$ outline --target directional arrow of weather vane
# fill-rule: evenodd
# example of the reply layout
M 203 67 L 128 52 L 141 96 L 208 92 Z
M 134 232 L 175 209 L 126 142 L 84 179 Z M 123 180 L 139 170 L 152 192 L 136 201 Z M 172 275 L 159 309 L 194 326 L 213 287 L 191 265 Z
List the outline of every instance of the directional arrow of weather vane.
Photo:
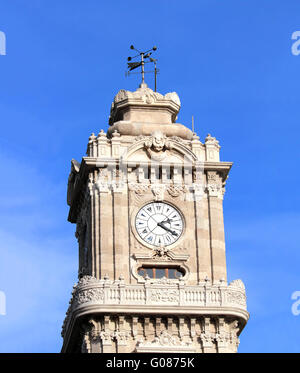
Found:
M 131 71 L 140 66 L 141 66 L 142 63 L 140 62 L 130 62 L 132 63 L 128 63 L 129 72 L 130 71 Z

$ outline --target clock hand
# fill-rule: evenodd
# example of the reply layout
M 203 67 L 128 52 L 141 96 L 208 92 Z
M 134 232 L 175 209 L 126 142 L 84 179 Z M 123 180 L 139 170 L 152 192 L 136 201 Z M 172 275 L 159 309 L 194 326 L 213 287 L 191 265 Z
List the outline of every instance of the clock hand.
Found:
M 172 234 L 173 235 L 178 236 L 178 234 L 174 231 L 173 231 L 167 227 L 163 224 L 165 222 L 159 222 L 161 223 L 156 224 Z

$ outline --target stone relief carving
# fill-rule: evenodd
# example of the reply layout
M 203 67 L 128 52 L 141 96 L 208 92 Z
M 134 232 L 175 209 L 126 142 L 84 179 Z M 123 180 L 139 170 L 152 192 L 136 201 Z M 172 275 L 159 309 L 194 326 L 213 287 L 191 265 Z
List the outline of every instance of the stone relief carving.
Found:
M 222 182 L 222 179 L 220 175 L 215 171 L 208 171 L 207 174 L 207 179 L 206 190 L 209 195 L 215 197 L 223 198 L 223 196 L 225 192 L 225 183 Z
M 92 289 L 90 289 L 82 291 L 75 296 L 74 298 L 74 302 L 78 305 L 82 304 L 82 303 L 102 301 L 104 297 L 104 293 L 102 289 L 96 288 Z
M 95 277 L 88 275 L 86 275 L 79 279 L 78 284 L 74 285 L 74 289 L 80 287 L 84 286 L 85 285 L 98 284 L 99 279 L 98 281 Z
M 131 337 L 131 332 L 127 331 L 121 331 L 117 330 L 113 332 L 112 337 L 112 338 L 116 340 L 118 344 L 118 345 L 122 346 L 120 345 L 126 346 L 127 344 L 128 339 Z
M 161 161 L 169 154 L 165 151 L 172 148 L 172 143 L 168 140 L 166 135 L 159 131 L 155 131 L 152 135 L 152 136 L 147 137 L 144 142 L 144 146 L 150 158 L 151 159 L 155 161 Z
M 151 190 L 155 198 L 155 201 L 162 201 L 164 200 L 164 196 L 165 190 L 166 188 L 164 184 L 152 184 L 151 186 Z
M 149 184 L 133 183 L 129 183 L 128 186 L 130 191 L 134 191 L 135 193 L 136 194 L 141 196 L 142 195 L 146 194 L 148 191 L 150 186 Z
M 240 304 L 242 306 L 246 306 L 245 286 L 242 280 L 238 279 L 233 281 L 228 285 L 229 290 L 227 293 L 227 300 L 228 302 Z M 236 289 L 240 291 L 230 291 L 230 289 Z
M 187 193 L 188 192 L 188 188 L 184 185 L 177 185 L 171 184 L 167 189 L 167 191 L 169 194 L 171 196 L 175 198 L 176 198 Z
M 217 197 L 222 198 L 223 196 L 223 192 L 222 187 L 217 185 L 211 184 L 206 186 L 206 191 L 208 192 L 209 196 L 213 197 Z
M 99 191 L 100 192 L 108 192 L 109 190 L 109 183 L 110 185 L 108 169 L 106 168 L 99 168 L 98 172 L 98 176 L 96 182 L 95 181 L 95 186 Z
M 178 302 L 179 296 L 178 292 L 176 290 L 166 289 L 154 289 L 156 290 L 151 290 L 151 294 L 150 298 L 151 302 Z
M 162 331 L 159 337 L 156 337 L 152 343 L 161 344 L 159 345 L 166 346 L 170 346 L 179 344 L 179 343 L 176 338 L 171 335 L 166 331 Z
M 242 306 L 246 306 L 246 298 L 244 294 L 243 293 L 235 292 L 228 291 L 227 294 L 227 300 L 229 303 L 238 304 Z
M 152 91 L 150 88 L 143 88 L 133 92 L 127 90 L 121 89 L 117 94 L 114 99 L 115 104 L 120 102 L 126 99 L 136 98 L 140 98 L 144 102 L 150 104 L 154 103 L 155 101 L 162 100 L 168 95 L 164 96 L 163 95 L 157 92 Z
M 132 256 L 136 260 L 144 260 L 170 261 L 172 260 L 178 262 L 182 262 L 181 265 L 190 258 L 190 255 L 186 253 L 188 252 L 187 248 L 180 246 L 171 249 L 171 248 L 163 246 L 151 248 L 151 252 L 145 252 L 145 247 L 149 249 L 148 247 L 139 245 L 140 244 L 135 244 L 134 248 L 138 251 Z
M 228 333 L 224 333 L 224 332 L 222 333 L 216 333 L 215 340 L 217 341 L 218 345 L 218 347 L 226 347 L 230 339 L 230 337 Z
M 168 254 L 170 250 L 168 247 L 163 247 L 163 246 L 161 247 L 155 247 L 153 250 L 154 253 L 152 257 L 153 260 L 162 261 L 171 261 L 172 259 Z
M 171 142 L 167 140 L 167 136 L 163 134 L 163 133 L 159 131 L 155 131 L 152 135 L 146 139 L 144 144 L 147 149 L 152 149 L 156 152 L 160 152 L 165 149 L 171 149 Z
M 138 347 L 172 347 L 176 346 L 180 347 L 185 346 L 190 346 L 192 343 L 192 341 L 184 342 L 179 340 L 175 337 L 170 334 L 165 330 L 161 331 L 160 335 L 154 338 L 154 340 L 145 342 L 143 338 L 140 339 L 137 344 Z
M 214 339 L 212 335 L 210 334 L 212 333 L 206 332 L 205 333 L 201 333 L 200 335 L 200 339 L 202 343 L 202 345 L 204 348 L 211 347 L 212 345 L 213 339 Z
M 150 191 L 150 186 L 149 184 L 135 183 L 129 183 L 128 186 L 130 192 L 130 200 L 132 205 L 134 206 L 138 205 L 138 206 L 142 204 L 146 196 Z
M 208 183 L 211 184 L 211 183 L 213 184 L 218 183 L 219 185 L 220 181 L 219 183 L 219 178 L 216 172 L 214 171 L 208 171 L 207 174 Z
M 113 334 L 111 331 L 107 331 L 103 330 L 100 333 L 100 337 L 102 341 L 102 344 L 108 346 L 112 344 L 112 340 Z
M 176 92 L 170 92 L 165 95 L 163 95 L 157 92 L 155 92 L 151 89 L 147 87 L 148 88 L 141 88 L 133 92 L 127 90 L 121 89 L 117 94 L 114 99 L 113 105 L 114 104 L 118 103 L 126 99 L 140 99 L 144 102 L 148 104 L 151 104 L 158 101 L 163 100 L 167 100 L 175 102 L 176 104 L 180 106 L 180 100 Z

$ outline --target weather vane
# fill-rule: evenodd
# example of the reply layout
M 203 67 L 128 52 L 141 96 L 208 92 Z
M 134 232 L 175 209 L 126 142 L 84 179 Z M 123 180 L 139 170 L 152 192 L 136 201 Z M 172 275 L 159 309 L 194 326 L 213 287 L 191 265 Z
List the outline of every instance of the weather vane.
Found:
M 129 48 L 138 52 L 138 55 L 132 57 L 128 57 L 127 61 L 130 61 L 135 58 L 140 57 L 141 60 L 136 62 L 127 62 L 129 71 L 126 72 L 126 76 L 128 76 L 131 74 L 140 74 L 138 73 L 131 73 L 131 71 L 141 66 L 142 82 L 140 86 L 140 87 L 144 87 L 146 86 L 144 77 L 145 73 L 150 73 L 154 72 L 155 80 L 155 91 L 156 93 L 157 85 L 157 74 L 159 71 L 156 66 L 157 64 L 157 59 L 151 58 L 152 53 L 158 49 L 155 45 L 152 49 L 150 49 L 144 52 L 137 50 L 132 44 Z M 145 71 L 144 67 L 145 63 L 154 63 L 154 71 Z

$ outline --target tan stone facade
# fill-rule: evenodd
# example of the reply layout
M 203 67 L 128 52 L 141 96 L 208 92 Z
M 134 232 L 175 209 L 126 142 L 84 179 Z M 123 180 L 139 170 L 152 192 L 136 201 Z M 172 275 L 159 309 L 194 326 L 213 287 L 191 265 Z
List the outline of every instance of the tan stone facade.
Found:
M 223 214 L 223 199 L 226 181 L 232 162 L 220 162 L 218 141 L 208 134 L 204 143 L 186 127 L 175 122 L 181 104 L 176 93 L 169 93 L 164 96 L 145 87 L 133 92 L 121 90 L 116 96 L 111 108 L 110 127 L 106 135 L 102 130 L 96 137 L 93 133 L 89 139 L 87 153 L 80 164 L 73 159 L 68 184 L 69 221 L 77 224 L 76 235 L 79 245 L 79 282 L 74 288 L 62 333 L 64 340 L 62 352 L 237 352 L 239 336 L 249 317 L 246 307 L 245 287 L 240 279 L 227 284 Z M 180 236 L 173 229 L 169 218 L 160 223 L 165 235 L 161 235 L 164 242 L 158 245 L 145 240 L 136 224 L 137 215 L 141 208 L 152 202 L 157 206 L 172 206 L 180 215 L 183 227 Z M 170 271 L 177 271 L 181 275 L 168 279 Z M 165 239 L 168 235 L 177 241 L 169 245 Z M 155 274 L 147 276 L 141 275 L 142 271 Z M 166 276 L 155 276 L 163 270 Z

